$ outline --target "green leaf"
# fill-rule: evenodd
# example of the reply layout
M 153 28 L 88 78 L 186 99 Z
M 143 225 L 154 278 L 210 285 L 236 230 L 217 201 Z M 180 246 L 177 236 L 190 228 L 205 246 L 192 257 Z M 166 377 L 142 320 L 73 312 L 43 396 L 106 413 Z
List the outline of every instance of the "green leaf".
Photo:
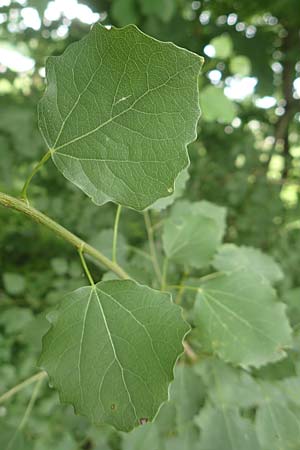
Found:
M 32 448 L 26 440 L 23 433 L 10 425 L 0 421 L 0 446 L 1 450 L 29 450 Z
M 69 46 L 62 56 L 48 58 L 46 66 L 48 87 L 39 105 L 39 126 L 56 165 L 65 177 L 82 189 L 97 205 L 112 201 L 141 211 L 161 197 L 165 197 L 173 192 L 175 178 L 188 165 L 187 144 L 196 139 L 196 125 L 199 118 L 198 79 L 202 58 L 171 43 L 162 43 L 144 34 L 132 25 L 119 29 L 108 30 L 97 23 L 83 40 Z
M 287 305 L 287 313 L 293 327 L 298 329 L 298 328 L 300 324 L 300 287 L 298 287 L 293 289 L 289 290 L 284 294 L 283 299 Z
M 199 411 L 204 402 L 204 397 L 205 389 L 202 381 L 199 375 L 195 372 L 194 367 L 182 366 L 177 366 L 175 373 L 175 379 L 171 386 L 170 398 L 175 404 L 177 412 L 176 417 L 178 428 L 187 426 Z
M 218 121 L 222 123 L 230 123 L 235 118 L 236 114 L 236 107 L 234 103 L 229 99 L 225 95 L 223 89 L 210 85 L 203 89 L 199 96 L 201 109 L 202 113 L 202 119 L 203 119 L 209 122 L 213 122 Z
M 178 430 L 178 431 L 174 437 L 172 436 L 168 439 L 165 440 L 165 450 L 199 450 L 199 440 L 200 442 L 199 430 L 193 423 L 189 423 L 183 428 Z
M 221 241 L 224 232 L 225 214 L 225 209 L 209 203 L 205 202 L 190 203 L 186 201 L 182 201 L 176 203 L 172 209 L 170 216 L 165 222 L 163 232 L 163 246 L 167 257 L 175 262 L 193 267 L 200 268 L 208 265 Z
M 173 203 L 177 198 L 181 197 L 184 191 L 187 182 L 189 178 L 189 174 L 188 169 L 184 169 L 178 176 L 175 181 L 175 186 L 173 194 L 167 197 L 157 200 L 152 206 L 151 204 L 151 209 L 157 210 L 160 211 L 165 209 Z
M 252 423 L 247 419 L 241 416 L 237 408 L 225 408 L 215 409 L 208 405 L 207 405 L 196 419 L 196 422 L 202 430 L 200 443 L 201 443 L 200 449 L 211 450 L 259 450 L 260 448 Z
M 91 245 L 101 251 L 107 258 L 112 259 L 112 247 L 114 231 L 111 229 L 105 229 L 100 232 L 93 237 L 90 242 Z M 128 250 L 126 240 L 124 236 L 120 233 L 118 233 L 117 246 L 117 257 L 118 263 L 122 265 L 126 262 Z
M 56 313 L 51 316 L 52 327 L 43 340 L 43 350 L 39 363 L 49 374 L 52 385 L 59 390 L 61 401 L 73 404 L 76 412 L 87 417 L 96 424 L 110 424 L 123 431 L 129 431 L 134 427 L 153 419 L 159 407 L 168 398 L 168 386 L 173 377 L 173 367 L 182 349 L 182 341 L 189 328 L 187 324 L 182 318 L 180 308 L 171 303 L 169 294 L 162 293 L 128 280 L 100 282 L 93 287 L 80 288 L 67 296 Z
M 136 23 L 138 19 L 138 13 L 137 15 L 135 0 L 115 0 L 112 5 L 111 13 L 113 17 L 116 21 L 118 25 L 123 26 L 127 26 L 125 25 Z
M 25 281 L 24 276 L 16 273 L 12 273 L 8 272 L 3 274 L 3 281 L 4 287 L 8 294 L 13 295 L 19 295 L 23 293 L 25 289 Z
M 212 264 L 217 270 L 224 271 L 232 271 L 241 269 L 245 269 L 266 278 L 271 283 L 275 283 L 283 279 L 283 274 L 279 265 L 268 255 L 264 254 L 261 250 L 250 247 L 243 246 L 239 247 L 233 244 L 224 244 L 217 253 Z
M 222 405 L 228 407 L 233 407 L 252 408 L 259 404 L 261 397 L 261 391 L 255 379 L 248 373 L 241 369 L 232 367 L 217 358 L 206 358 L 197 368 L 197 372 L 200 373 L 205 385 L 207 389 L 207 394 L 209 398 L 216 407 Z
M 159 434 L 159 431 L 154 422 L 150 424 L 146 424 L 143 426 L 133 430 L 131 433 L 123 434 L 122 437 L 122 450 L 161 450 L 162 446 L 162 440 Z
M 231 54 L 233 50 L 233 43 L 231 37 L 226 33 L 223 34 L 214 38 L 210 41 L 210 45 L 214 45 L 213 46 L 215 50 L 215 55 L 217 58 L 224 59 L 228 58 Z
M 230 62 L 229 67 L 232 73 L 244 76 L 250 75 L 251 71 L 251 62 L 249 58 L 245 56 L 236 56 L 230 60 Z
M 291 329 L 285 313 L 285 305 L 277 301 L 275 292 L 266 280 L 259 276 L 248 271 L 240 271 L 232 273 L 223 274 L 202 284 L 197 295 L 194 310 L 195 325 L 197 326 L 197 334 L 205 351 L 214 352 L 222 359 L 243 366 L 254 366 L 258 367 L 267 363 L 284 358 L 286 354 L 285 349 L 291 346 Z
M 23 331 L 34 318 L 32 311 L 30 309 L 18 307 L 12 307 L 1 313 L 0 318 L 0 323 L 5 329 L 6 334 L 15 335 Z
M 141 8 L 143 14 L 147 16 L 151 15 L 155 15 L 163 21 L 166 22 L 170 21 L 174 13 L 176 8 L 176 4 L 174 0 L 139 0 Z
M 66 275 L 69 269 L 68 261 L 64 258 L 55 257 L 57 258 L 52 258 L 50 262 L 52 268 L 55 273 L 56 274 L 62 276 L 62 275 Z
M 258 408 L 255 420 L 257 435 L 263 449 L 266 450 L 295 450 L 299 448 L 300 436 L 300 408 L 288 406 L 288 404 L 284 402 L 280 402 L 267 396 L 265 399 L 265 403 Z

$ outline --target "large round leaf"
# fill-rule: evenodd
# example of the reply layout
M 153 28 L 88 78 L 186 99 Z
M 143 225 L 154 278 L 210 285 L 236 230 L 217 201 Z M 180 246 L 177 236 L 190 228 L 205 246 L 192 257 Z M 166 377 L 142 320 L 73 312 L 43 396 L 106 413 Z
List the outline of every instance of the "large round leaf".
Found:
M 111 200 L 132 208 L 142 210 L 160 198 L 170 195 L 174 189 L 174 181 L 180 172 L 188 163 L 186 145 L 196 138 L 196 126 L 199 116 L 198 77 L 202 62 L 200 57 L 171 43 L 163 43 L 147 36 L 132 25 L 119 29 L 106 29 L 97 23 L 83 40 L 69 46 L 62 56 L 48 58 L 46 66 L 48 88 L 39 106 L 39 125 L 57 167 L 67 178 L 83 190 L 98 205 Z
M 100 282 L 93 287 L 82 287 L 67 296 L 56 313 L 51 316 L 52 327 L 43 340 L 43 350 L 39 364 L 48 372 L 51 382 L 59 391 L 62 402 L 73 404 L 77 413 L 87 416 L 96 424 L 108 423 L 123 431 L 128 431 L 135 426 L 152 420 L 156 414 L 161 403 L 168 398 L 168 386 L 173 377 L 173 367 L 183 349 L 182 341 L 189 328 L 186 322 L 182 319 L 180 307 L 171 303 L 169 294 L 157 291 L 128 280 Z

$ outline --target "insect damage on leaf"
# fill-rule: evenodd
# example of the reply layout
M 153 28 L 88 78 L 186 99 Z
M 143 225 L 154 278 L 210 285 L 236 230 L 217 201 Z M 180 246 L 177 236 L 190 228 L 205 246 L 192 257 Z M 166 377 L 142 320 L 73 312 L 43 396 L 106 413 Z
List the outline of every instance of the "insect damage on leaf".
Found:
M 189 164 L 186 145 L 196 138 L 196 126 L 200 114 L 198 88 L 198 78 L 202 63 L 202 58 L 171 43 L 160 42 L 146 35 L 132 25 L 119 29 L 108 30 L 97 23 L 84 39 L 69 46 L 61 56 L 48 58 L 46 66 L 47 89 L 39 105 L 39 126 L 57 167 L 67 178 L 79 187 L 98 205 L 111 201 L 139 210 L 143 210 L 160 198 L 170 195 L 174 189 L 174 182 L 180 172 Z

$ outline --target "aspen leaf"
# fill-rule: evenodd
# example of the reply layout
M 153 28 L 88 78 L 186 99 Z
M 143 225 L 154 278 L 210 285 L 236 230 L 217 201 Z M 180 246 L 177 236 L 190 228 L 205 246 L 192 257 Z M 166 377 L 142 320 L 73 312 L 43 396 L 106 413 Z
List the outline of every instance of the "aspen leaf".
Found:
M 123 431 L 128 431 L 137 426 L 151 421 L 155 416 L 160 406 L 168 397 L 168 386 L 173 377 L 174 364 L 183 350 L 182 341 L 189 328 L 181 315 L 181 308 L 171 303 L 169 294 L 162 293 L 128 280 L 100 282 L 93 287 L 83 287 L 69 294 L 51 317 L 52 327 L 43 339 L 43 349 L 39 365 L 48 372 L 52 385 L 59 391 L 62 402 L 73 404 L 76 412 L 87 417 L 96 424 L 107 423 Z
M 209 280 L 200 285 L 194 308 L 194 318 L 201 344 L 207 351 L 216 353 L 223 360 L 244 366 L 254 366 L 258 367 L 267 363 L 280 360 L 286 356 L 285 350 L 292 345 L 291 328 L 285 313 L 285 305 L 277 301 L 275 292 L 266 280 L 251 272 L 242 270 L 232 273 L 224 274 L 214 279 Z
M 119 29 L 113 28 L 109 30 L 97 23 L 85 38 L 78 42 L 71 44 L 61 56 L 48 58 L 46 66 L 47 89 L 39 105 L 39 127 L 51 152 L 53 161 L 64 176 L 80 188 L 98 205 L 111 201 L 142 211 L 157 200 L 173 193 L 175 178 L 189 164 L 186 145 L 196 139 L 196 125 L 199 118 L 198 79 L 202 58 L 171 43 L 162 43 L 144 34 L 133 25 Z

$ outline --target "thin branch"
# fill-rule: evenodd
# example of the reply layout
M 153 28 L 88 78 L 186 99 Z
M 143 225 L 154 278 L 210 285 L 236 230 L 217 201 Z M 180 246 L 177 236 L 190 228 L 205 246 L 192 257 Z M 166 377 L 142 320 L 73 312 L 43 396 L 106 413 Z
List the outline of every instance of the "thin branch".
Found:
M 86 275 L 91 285 L 92 286 L 96 285 L 95 284 L 92 276 L 90 272 L 84 257 L 83 250 L 82 248 L 78 250 L 79 255 L 81 262 L 82 265 Z
M 0 404 L 6 401 L 11 398 L 11 397 L 31 384 L 35 382 L 43 379 L 47 377 L 47 372 L 46 374 L 45 370 L 34 375 L 15 386 L 0 397 Z
M 28 204 L 29 204 L 27 195 L 27 191 L 29 187 L 30 183 L 32 179 L 35 175 L 48 160 L 51 156 L 51 151 L 49 150 L 42 158 L 37 165 L 36 165 L 31 173 L 27 179 L 22 190 L 21 194 L 21 198 Z
M 26 424 L 34 406 L 36 400 L 42 384 L 43 380 L 43 378 L 40 378 L 35 386 L 31 397 L 22 419 L 19 426 L 18 427 L 17 432 L 22 431 Z
M 165 290 L 167 283 L 168 265 L 169 261 L 167 257 L 165 257 L 163 265 L 163 269 L 161 283 L 161 289 L 162 291 Z
M 153 236 L 153 231 L 149 213 L 150 212 L 146 211 L 144 213 L 144 219 L 148 238 L 151 257 L 154 270 L 159 281 L 160 283 L 162 279 L 162 276 L 160 268 L 158 261 L 155 244 Z
M 34 221 L 43 225 L 55 233 L 55 234 L 71 244 L 78 250 L 82 250 L 85 254 L 89 255 L 97 261 L 103 264 L 107 268 L 123 279 L 127 279 L 131 277 L 116 263 L 113 262 L 102 253 L 56 222 L 41 212 L 22 201 L 16 198 L 0 192 L 0 205 L 16 210 L 24 214 Z
M 113 263 L 116 263 L 117 261 L 117 245 L 118 233 L 118 229 L 121 211 L 122 210 L 122 206 L 120 205 L 118 205 L 115 219 L 114 228 L 113 238 L 112 251 L 112 259 Z

